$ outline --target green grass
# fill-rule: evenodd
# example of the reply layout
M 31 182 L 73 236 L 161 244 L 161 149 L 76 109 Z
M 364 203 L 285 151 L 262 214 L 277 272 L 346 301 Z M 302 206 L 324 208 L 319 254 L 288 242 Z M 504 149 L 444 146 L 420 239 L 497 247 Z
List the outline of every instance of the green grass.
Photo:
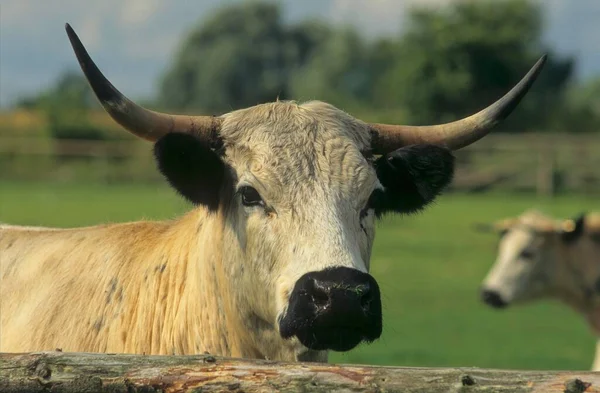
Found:
M 593 358 L 595 341 L 581 317 L 562 304 L 547 301 L 500 311 L 489 309 L 479 301 L 478 286 L 494 260 L 496 240 L 495 235 L 476 233 L 471 228 L 473 221 L 486 222 L 520 213 L 527 208 L 536 207 L 558 216 L 569 216 L 581 211 L 597 208 L 593 198 L 567 197 L 545 200 L 523 195 L 501 195 L 469 196 L 452 194 L 442 196 L 436 205 L 416 216 L 385 219 L 379 226 L 372 261 L 372 271 L 381 286 L 384 314 L 384 332 L 380 340 L 343 354 L 336 353 L 331 356 L 332 362 L 416 366 L 467 366 L 534 369 L 589 369 Z M 172 218 L 190 207 L 165 186 L 128 186 L 21 184 L 0 182 L 0 221 L 17 224 L 57 226 L 64 227 L 149 218 Z

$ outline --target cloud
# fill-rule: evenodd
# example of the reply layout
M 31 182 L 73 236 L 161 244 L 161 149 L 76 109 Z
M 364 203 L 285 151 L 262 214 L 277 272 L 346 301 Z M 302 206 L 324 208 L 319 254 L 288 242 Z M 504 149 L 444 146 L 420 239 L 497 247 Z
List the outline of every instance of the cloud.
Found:
M 370 36 L 374 36 L 396 34 L 400 33 L 407 15 L 411 8 L 416 7 L 421 7 L 434 8 L 446 6 L 456 0 L 406 0 L 402 1 L 394 0 L 373 0 L 369 1 L 361 0 L 332 0 L 329 16 L 332 21 L 343 24 L 350 23 L 359 27 Z
M 122 3 L 123 8 L 119 19 L 122 24 L 129 27 L 134 27 L 146 24 L 155 17 L 157 13 L 163 9 L 166 5 L 162 0 L 129 0 Z
M 399 25 L 406 11 L 406 3 L 392 0 L 371 0 L 367 6 L 364 1 L 356 0 L 333 0 L 331 5 L 330 16 L 331 20 L 336 23 L 343 24 L 363 25 L 371 36 L 382 34 L 393 34 L 397 33 Z M 367 26 L 364 26 L 366 20 L 373 22 Z
M 562 0 L 547 0 L 543 3 L 546 11 L 546 19 L 549 29 L 546 35 L 546 41 L 548 45 L 559 50 L 560 52 L 575 55 L 578 59 L 577 67 L 580 74 L 586 76 L 595 76 L 600 77 L 600 23 L 600 1 L 594 0 L 579 0 L 575 2 L 570 2 Z
M 64 0 L 2 0 L 0 6 L 0 106 L 8 105 L 20 96 L 34 93 L 49 86 L 63 70 L 78 68 L 64 30 L 64 22 L 70 22 L 92 56 L 117 84 L 122 83 L 123 89 L 136 97 L 152 94 L 156 80 L 175 50 L 179 37 L 186 27 L 218 4 L 220 0 L 204 0 L 200 6 L 195 2 L 181 2 L 173 3 L 163 0 L 108 0 L 96 1 Z

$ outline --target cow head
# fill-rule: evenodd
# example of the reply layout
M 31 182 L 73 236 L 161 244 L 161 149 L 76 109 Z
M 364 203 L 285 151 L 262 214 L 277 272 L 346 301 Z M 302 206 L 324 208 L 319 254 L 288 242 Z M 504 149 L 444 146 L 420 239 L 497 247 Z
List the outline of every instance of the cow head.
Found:
M 382 332 L 381 300 L 377 283 L 368 272 L 376 218 L 387 213 L 410 213 L 423 209 L 451 182 L 454 166 L 452 151 L 470 144 L 487 134 L 492 127 L 510 113 L 534 81 L 546 58 L 541 59 L 519 84 L 493 105 L 465 119 L 444 125 L 416 127 L 365 123 L 324 102 L 274 102 L 232 112 L 219 117 L 169 115 L 146 110 L 127 99 L 107 81 L 92 61 L 72 29 L 67 24 L 67 31 L 81 66 L 102 105 L 117 122 L 136 135 L 155 142 L 155 153 L 159 168 L 174 188 L 193 203 L 224 216 L 226 223 L 227 240 L 222 251 L 231 280 L 238 286 L 240 310 L 249 310 L 244 319 L 254 324 L 253 330 L 261 329 L 298 350 L 349 350 L 361 342 L 376 340 Z M 255 344 L 262 348 L 270 346 L 264 342 Z
M 566 259 L 569 248 L 577 243 L 583 233 L 585 222 L 585 216 L 581 215 L 575 218 L 562 221 L 556 221 L 534 210 L 523 213 L 519 218 L 502 220 L 491 227 L 500 234 L 498 253 L 495 263 L 483 282 L 481 293 L 482 299 L 486 304 L 496 308 L 502 308 L 515 303 L 521 303 L 551 295 L 561 295 L 573 298 L 580 294 L 581 284 L 577 282 L 579 272 L 569 271 L 578 268 L 574 266 L 567 266 Z

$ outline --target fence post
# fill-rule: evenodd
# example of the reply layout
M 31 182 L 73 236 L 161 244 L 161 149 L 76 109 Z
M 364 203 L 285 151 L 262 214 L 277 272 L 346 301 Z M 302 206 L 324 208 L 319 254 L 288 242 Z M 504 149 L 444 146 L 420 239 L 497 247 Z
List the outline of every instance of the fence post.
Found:
M 555 153 L 553 149 L 549 147 L 546 147 L 539 150 L 538 155 L 537 187 L 537 194 L 540 196 L 545 196 L 550 197 L 554 196 L 556 189 L 555 178 L 556 180 L 556 172 Z

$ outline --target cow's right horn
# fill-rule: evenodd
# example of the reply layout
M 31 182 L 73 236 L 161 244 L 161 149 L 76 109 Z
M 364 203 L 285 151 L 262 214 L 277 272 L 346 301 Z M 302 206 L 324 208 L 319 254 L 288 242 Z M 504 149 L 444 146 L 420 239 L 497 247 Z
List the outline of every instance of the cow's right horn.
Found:
M 373 134 L 372 151 L 377 154 L 385 154 L 404 146 L 423 143 L 444 145 L 451 149 L 456 150 L 471 144 L 488 134 L 493 127 L 508 116 L 527 92 L 539 74 L 546 60 L 546 55 L 543 55 L 516 86 L 490 106 L 468 117 L 450 123 L 426 126 L 418 126 L 396 125 L 375 123 L 369 124 Z
M 88 81 L 96 96 L 104 108 L 115 121 L 132 133 L 137 136 L 150 141 L 155 141 L 170 132 L 177 132 L 194 134 L 209 145 L 218 144 L 221 119 L 216 117 L 208 116 L 193 116 L 165 114 L 146 109 L 134 103 L 117 90 L 104 76 L 90 57 L 77 35 L 68 23 L 65 26 L 70 41 L 80 65 Z

